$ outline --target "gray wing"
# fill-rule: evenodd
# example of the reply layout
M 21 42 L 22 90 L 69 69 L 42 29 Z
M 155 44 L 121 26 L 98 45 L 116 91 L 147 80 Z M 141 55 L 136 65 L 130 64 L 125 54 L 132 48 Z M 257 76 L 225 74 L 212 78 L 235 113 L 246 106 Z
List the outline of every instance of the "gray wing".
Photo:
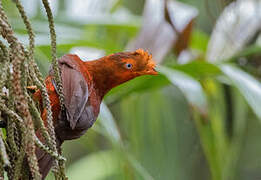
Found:
M 79 72 L 77 66 L 74 65 L 71 59 L 67 56 L 63 56 L 59 61 L 59 66 L 60 64 L 62 82 L 63 86 L 63 90 L 65 98 L 66 117 L 70 124 L 71 129 L 73 130 L 81 116 L 85 116 L 86 117 L 83 112 L 85 112 L 84 109 L 86 108 L 86 104 L 88 100 L 89 95 L 88 90 L 88 85 L 82 74 Z M 85 119 L 86 122 L 89 119 Z

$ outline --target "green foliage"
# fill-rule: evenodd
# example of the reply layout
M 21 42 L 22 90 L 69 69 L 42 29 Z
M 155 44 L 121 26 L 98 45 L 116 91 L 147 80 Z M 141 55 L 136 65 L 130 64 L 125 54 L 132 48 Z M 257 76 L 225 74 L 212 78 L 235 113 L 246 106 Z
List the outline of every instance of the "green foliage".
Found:
M 199 52 L 199 57 L 185 64 L 180 64 L 173 58 L 166 64 L 161 64 L 159 68 L 160 75 L 139 77 L 112 90 L 105 98 L 105 103 L 109 106 L 103 105 L 99 119 L 92 130 L 88 131 L 86 135 L 79 140 L 65 144 L 64 150 L 68 160 L 68 175 L 70 179 L 163 179 L 199 180 L 208 179 L 218 180 L 247 179 L 253 179 L 256 173 L 260 175 L 261 166 L 254 162 L 255 158 L 261 156 L 259 139 L 261 126 L 257 123 L 261 118 L 260 110 L 261 104 L 261 87 L 259 77 L 251 72 L 246 72 L 244 66 L 237 64 L 238 60 L 243 57 L 247 59 L 247 63 L 254 61 L 251 55 L 260 55 L 260 46 L 254 45 L 244 46 L 241 51 L 237 51 L 230 57 L 221 61 L 211 63 L 205 54 L 209 53 L 208 44 L 212 36 L 202 31 L 213 24 L 204 21 L 205 17 L 199 19 L 200 24 L 193 32 L 189 48 Z M 141 17 L 134 16 L 129 22 L 120 23 L 112 19 L 106 22 L 95 20 L 88 23 L 77 23 L 58 15 L 56 23 L 58 38 L 58 46 L 57 50 L 59 56 L 69 52 L 74 46 L 86 46 L 102 50 L 107 54 L 124 50 L 128 42 L 132 40 L 139 30 Z M 36 29 L 36 46 L 35 56 L 40 69 L 45 75 L 48 71 L 48 65 L 51 59 L 47 24 L 41 17 L 33 18 L 33 25 Z M 17 23 L 15 13 L 10 11 L 16 32 L 23 41 L 24 34 L 22 23 Z M 117 1 L 110 12 L 114 13 L 127 2 Z M 198 4 L 194 0 L 189 2 L 193 4 Z M 199 6 L 201 7 L 203 1 L 200 1 Z M 214 44 L 214 46 L 221 46 L 221 44 Z M 255 70 L 261 67 L 255 66 Z M 248 145 L 253 148 L 246 147 Z

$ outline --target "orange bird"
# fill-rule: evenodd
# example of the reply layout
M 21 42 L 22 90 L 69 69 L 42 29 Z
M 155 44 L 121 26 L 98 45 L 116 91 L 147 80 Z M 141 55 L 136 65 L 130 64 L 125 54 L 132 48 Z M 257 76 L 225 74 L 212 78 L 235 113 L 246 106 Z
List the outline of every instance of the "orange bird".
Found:
M 57 145 L 59 150 L 64 141 L 79 138 L 92 126 L 98 116 L 101 102 L 105 94 L 113 88 L 129 80 L 142 75 L 157 75 L 154 62 L 151 55 L 141 49 L 139 49 L 133 52 L 122 52 L 103 57 L 99 59 L 91 61 L 83 61 L 76 55 L 69 54 L 62 57 L 58 60 L 59 67 L 61 71 L 61 75 L 63 87 L 63 91 L 65 98 L 65 113 L 61 113 L 58 95 L 56 90 L 56 86 L 53 80 L 54 79 L 52 69 L 50 72 L 45 81 L 51 104 L 53 117 L 53 121 L 55 129 Z M 37 148 L 36 153 L 41 174 L 44 180 L 53 164 L 53 159 L 50 155 Z M 42 100 L 40 91 L 39 90 L 34 93 L 34 98 L 42 107 Z M 46 117 L 47 113 L 45 108 L 41 108 L 41 115 L 45 125 L 47 124 Z M 38 132 L 38 138 L 42 139 Z

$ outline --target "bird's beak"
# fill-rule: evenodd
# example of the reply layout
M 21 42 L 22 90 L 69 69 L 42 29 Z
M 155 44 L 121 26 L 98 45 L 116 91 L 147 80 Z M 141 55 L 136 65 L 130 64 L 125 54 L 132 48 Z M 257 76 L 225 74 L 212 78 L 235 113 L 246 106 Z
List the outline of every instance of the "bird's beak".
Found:
M 151 68 L 148 70 L 147 70 L 145 74 L 150 75 L 158 75 L 158 73 L 154 67 L 152 68 Z
M 155 68 L 156 68 L 156 64 L 154 60 L 151 59 L 151 61 L 150 59 L 147 65 L 148 69 L 146 70 L 145 74 L 150 75 L 158 75 L 158 73 Z

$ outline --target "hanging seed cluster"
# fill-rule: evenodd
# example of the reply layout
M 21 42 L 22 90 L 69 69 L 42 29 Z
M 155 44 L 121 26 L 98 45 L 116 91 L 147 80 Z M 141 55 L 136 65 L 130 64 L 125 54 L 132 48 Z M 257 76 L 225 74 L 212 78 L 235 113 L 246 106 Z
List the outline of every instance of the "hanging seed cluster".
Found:
M 50 154 L 55 160 L 53 171 L 56 179 L 67 179 L 64 172 L 64 167 L 65 159 L 57 152 L 50 102 L 46 88 L 44 84 L 44 80 L 34 60 L 34 34 L 31 25 L 22 5 L 19 0 L 13 0 L 19 12 L 28 32 L 29 40 L 29 47 L 26 49 L 23 44 L 18 41 L 14 34 L 2 5 L 2 1 L 0 1 L 0 33 L 5 42 L 0 41 L 0 126 L 6 126 L 0 130 L 0 180 L 4 178 L 4 173 L 7 178 L 12 180 L 29 179 L 29 177 L 33 179 L 40 180 L 41 177 L 35 152 L 36 147 L 37 147 Z M 62 107 L 64 103 L 64 99 L 62 91 L 62 86 L 59 69 L 56 58 L 56 37 L 52 13 L 49 5 L 48 0 L 42 0 L 48 17 L 51 39 L 51 44 L 53 68 L 55 72 L 55 79 L 58 89 L 59 96 Z M 36 86 L 41 92 L 44 107 L 47 111 L 47 126 L 44 125 L 38 108 L 37 107 L 26 87 L 32 85 Z M 35 133 L 36 129 L 40 131 L 41 135 L 44 139 L 45 144 L 39 140 Z

